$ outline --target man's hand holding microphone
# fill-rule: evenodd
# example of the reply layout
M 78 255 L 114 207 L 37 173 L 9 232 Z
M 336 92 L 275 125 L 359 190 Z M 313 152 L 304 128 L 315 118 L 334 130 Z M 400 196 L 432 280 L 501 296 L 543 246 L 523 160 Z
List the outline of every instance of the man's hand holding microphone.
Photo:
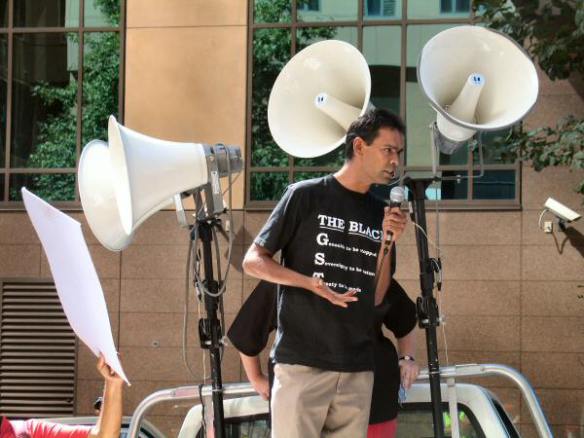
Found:
M 388 250 L 392 243 L 396 241 L 402 234 L 405 228 L 407 220 L 406 215 L 401 210 L 401 206 L 405 198 L 405 191 L 403 187 L 397 186 L 392 189 L 390 193 L 390 200 L 389 205 L 385 208 L 385 212 L 382 227 L 384 234 L 384 240 L 385 250 Z

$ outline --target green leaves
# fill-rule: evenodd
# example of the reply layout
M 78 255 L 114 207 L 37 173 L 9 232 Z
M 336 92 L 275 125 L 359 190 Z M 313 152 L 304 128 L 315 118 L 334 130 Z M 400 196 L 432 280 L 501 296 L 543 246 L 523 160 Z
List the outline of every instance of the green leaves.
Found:
M 509 2 L 505 0 L 477 0 L 474 6 L 481 18 L 482 23 L 489 27 L 507 34 L 526 49 L 529 54 L 552 80 L 568 78 L 572 72 L 584 73 L 584 2 L 580 0 L 550 0 L 541 7 L 537 1 Z
M 574 170 L 584 170 L 584 121 L 571 117 L 560 120 L 555 128 L 548 127 L 535 129 L 527 132 L 515 131 L 500 141 L 508 150 L 509 155 L 530 162 L 535 170 L 539 171 L 550 166 L 567 166 Z M 584 179 L 575 190 L 584 195 Z
M 515 1 L 514 4 L 505 0 L 476 0 L 474 6 L 483 23 L 489 27 L 507 34 L 525 48 L 528 53 L 551 80 L 566 79 L 576 73 L 580 75 L 584 74 L 584 0 L 549 0 L 540 7 L 537 1 Z M 514 131 L 505 140 L 508 149 L 508 154 L 531 162 L 534 168 L 539 171 L 549 166 L 567 166 L 575 170 L 584 170 L 584 121 L 571 116 L 559 121 L 555 128 L 543 127 L 527 132 Z M 584 178 L 576 190 L 584 196 Z
M 117 113 L 118 107 L 118 92 L 120 49 L 119 36 L 117 32 L 85 33 L 83 69 L 82 145 L 92 139 L 107 139 L 107 120 L 109 115 Z M 37 125 L 39 142 L 27 160 L 30 167 L 43 168 L 75 168 L 77 157 L 77 97 L 79 82 L 74 71 L 67 86 L 57 86 L 45 83 L 38 83 L 33 89 L 33 94 L 41 99 L 44 106 L 54 108 L 53 115 Z M 33 175 L 33 185 L 37 194 L 45 199 L 59 201 L 75 199 L 75 174 L 70 174 Z M 119 0 L 94 0 L 101 10 L 113 24 L 119 22 Z M 78 44 L 78 35 L 71 34 L 67 38 Z

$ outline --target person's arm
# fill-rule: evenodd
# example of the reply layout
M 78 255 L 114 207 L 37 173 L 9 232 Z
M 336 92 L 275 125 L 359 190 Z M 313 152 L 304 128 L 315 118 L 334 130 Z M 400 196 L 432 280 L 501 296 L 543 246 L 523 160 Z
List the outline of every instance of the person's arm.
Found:
M 120 434 L 122 415 L 122 401 L 123 381 L 105 362 L 104 358 L 101 354 L 97 364 L 97 369 L 104 379 L 105 383 L 102 408 L 98 420 L 88 436 L 94 438 L 119 438 Z
M 406 389 L 410 388 L 417 378 L 419 373 L 419 368 L 414 358 L 416 351 L 416 328 L 414 327 L 408 334 L 397 339 L 399 358 L 404 358 L 399 361 L 401 383 Z
M 290 269 L 278 263 L 273 259 L 273 255 L 265 248 L 255 243 L 253 243 L 248 250 L 243 261 L 243 265 L 244 272 L 248 275 L 273 283 L 305 289 L 314 293 L 328 300 L 333 304 L 343 307 L 347 307 L 349 302 L 358 301 L 358 299 L 355 295 L 357 291 L 351 290 L 342 294 L 335 292 L 327 286 L 323 279 L 304 275 Z
M 405 228 L 406 222 L 406 216 L 399 207 L 390 208 L 385 206 L 385 215 L 382 223 L 383 237 L 378 255 L 377 266 L 378 278 L 377 278 L 375 294 L 375 305 L 379 305 L 383 300 L 386 293 L 389 289 L 391 282 L 391 269 L 392 247 L 402 234 Z M 386 239 L 390 233 L 392 237 L 390 245 L 386 245 Z
M 246 374 L 253 387 L 264 400 L 268 400 L 270 393 L 269 382 L 267 376 L 262 371 L 259 356 L 248 356 L 240 352 L 240 357 Z

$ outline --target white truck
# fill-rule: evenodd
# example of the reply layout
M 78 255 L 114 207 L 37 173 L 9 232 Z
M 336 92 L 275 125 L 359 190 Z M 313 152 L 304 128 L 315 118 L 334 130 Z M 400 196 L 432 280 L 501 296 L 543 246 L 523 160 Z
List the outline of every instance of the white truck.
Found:
M 505 365 L 491 364 L 469 364 L 441 368 L 442 390 L 446 436 L 454 438 L 517 438 L 521 436 L 497 397 L 485 388 L 476 384 L 458 383 L 459 379 L 471 377 L 503 376 L 514 382 L 520 390 L 540 438 L 553 438 L 552 434 L 536 396 L 528 381 L 517 371 Z M 224 384 L 224 408 L 226 431 L 226 436 L 241 438 L 269 437 L 268 403 L 256 395 L 252 387 L 248 383 Z M 159 402 L 174 400 L 184 400 L 202 398 L 202 403 L 195 405 L 188 413 L 179 432 L 179 438 L 205 438 L 214 436 L 212 428 L 208 426 L 213 424 L 210 387 L 187 386 L 164 390 L 153 393 L 142 401 L 135 411 L 128 433 L 128 438 L 136 438 L 143 417 L 148 409 Z M 398 438 L 425 438 L 433 436 L 433 427 L 429 383 L 422 383 L 428 379 L 427 371 L 422 371 L 417 383 L 408 391 L 407 399 L 399 412 Z

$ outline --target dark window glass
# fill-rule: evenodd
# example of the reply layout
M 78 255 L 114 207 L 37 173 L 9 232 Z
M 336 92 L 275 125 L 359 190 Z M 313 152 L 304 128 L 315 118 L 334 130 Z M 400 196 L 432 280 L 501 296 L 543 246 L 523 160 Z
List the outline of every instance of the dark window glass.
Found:
M 441 181 L 441 186 L 439 191 L 440 195 L 439 199 L 448 200 L 459 200 L 468 198 L 468 178 L 467 180 L 468 173 L 465 171 L 445 171 L 441 173 L 446 180 Z
M 449 18 L 457 17 L 462 18 L 470 18 L 470 1 L 448 0 L 408 0 L 407 5 L 408 13 L 408 17 L 412 18 L 427 19 L 445 18 L 446 15 Z
M 381 7 L 381 0 L 367 0 L 366 3 L 366 14 L 369 15 L 380 15 Z
M 505 427 L 510 438 L 521 438 L 512 422 L 507 413 L 501 404 L 495 399 L 493 399 L 493 403 L 501 420 L 505 426 Z
M 399 410 L 399 436 L 408 437 L 420 437 L 433 436 L 433 422 L 431 406 L 429 403 L 409 403 Z M 485 438 L 485 435 L 472 411 L 464 405 L 458 403 L 458 418 L 461 437 L 470 438 Z M 443 404 L 443 416 L 446 436 L 451 436 L 452 433 L 451 428 L 452 423 L 447 404 Z
M 456 11 L 454 12 L 470 12 L 470 0 L 456 0 Z
M 100 26 L 104 27 L 111 26 L 119 26 L 120 20 L 120 7 L 119 0 L 85 0 L 84 7 L 84 23 L 86 27 L 95 27 Z
M 234 418 L 225 418 L 225 424 L 226 436 L 232 438 L 270 438 L 270 423 L 267 414 L 254 415 L 254 416 Z M 206 434 L 204 429 L 202 427 L 197 434 L 195 438 L 205 438 Z
M 444 179 L 433 183 L 426 189 L 426 199 L 431 200 L 463 200 L 468 198 L 468 187 L 469 181 L 467 177 L 468 172 L 460 170 L 462 171 L 444 171 L 440 173 Z M 426 172 L 428 177 L 430 177 L 430 172 Z
M 268 23 L 283 22 L 287 23 L 291 22 L 291 0 L 254 0 L 254 23 Z
M 82 145 L 93 139 L 107 139 L 107 117 L 112 114 L 116 116 L 118 112 L 120 44 L 119 33 L 115 32 L 85 33 L 84 44 L 83 81 L 83 104 Z
M 408 43 L 407 52 L 406 87 L 406 105 L 407 139 L 406 156 L 408 166 L 431 166 L 432 162 L 430 144 L 430 131 L 429 126 L 436 118 L 436 112 L 430 106 L 417 81 L 416 68 L 419 55 L 425 43 L 438 33 L 453 26 L 451 25 L 413 25 L 407 27 L 407 39 Z
M 251 200 L 260 201 L 276 201 L 281 197 L 289 183 L 288 177 L 288 173 L 281 172 L 272 172 L 268 173 L 252 172 L 250 178 L 250 182 L 251 190 L 250 188 Z
M 473 186 L 473 199 L 515 199 L 515 170 L 493 170 L 489 171 L 485 171 L 483 178 L 475 178 Z
M 11 156 L 11 167 L 43 167 L 74 168 L 76 163 L 76 113 L 78 53 L 78 34 L 45 34 L 23 34 L 14 36 L 14 67 Z
M 320 9 L 320 0 L 297 0 L 298 7 L 297 5 L 298 10 L 307 11 L 319 11 Z
M 8 0 L 0 0 L 0 27 L 7 27 L 8 25 Z
M 289 29 L 259 29 L 254 32 L 253 43 L 252 105 L 252 166 L 275 167 L 288 165 L 288 157 L 273 141 L 269 128 L 267 118 L 267 105 L 271 89 L 277 76 L 290 57 L 291 34 Z
M 333 1 L 329 0 L 322 2 L 315 0 L 298 0 L 298 6 L 297 11 L 298 21 L 305 22 L 340 21 L 353 21 L 357 19 L 358 7 L 358 0 L 353 0 Z
M 371 101 L 374 106 L 390 110 L 399 115 L 400 109 L 401 31 L 400 26 L 369 26 L 363 28 L 363 53 L 370 67 L 372 84 L 371 91 Z
M 401 16 L 401 3 L 397 0 L 366 0 L 365 5 L 364 18 L 366 19 L 370 18 L 371 19 L 395 18 Z
M 79 5 L 79 0 L 14 0 L 14 27 L 78 27 L 80 10 Z
M 442 13 L 448 13 L 452 12 L 452 0 L 440 0 L 440 8 Z
M 75 173 L 68 174 L 14 174 L 10 175 L 9 201 L 22 201 L 21 188 L 25 187 L 30 191 L 47 201 L 75 201 Z
M 5 167 L 5 135 L 6 129 L 7 107 L 7 77 L 8 73 L 7 64 L 7 35 L 0 35 L 0 167 Z M 3 192 L 0 192 L 0 197 L 3 196 Z M 0 178 L 4 178 L 2 174 Z

